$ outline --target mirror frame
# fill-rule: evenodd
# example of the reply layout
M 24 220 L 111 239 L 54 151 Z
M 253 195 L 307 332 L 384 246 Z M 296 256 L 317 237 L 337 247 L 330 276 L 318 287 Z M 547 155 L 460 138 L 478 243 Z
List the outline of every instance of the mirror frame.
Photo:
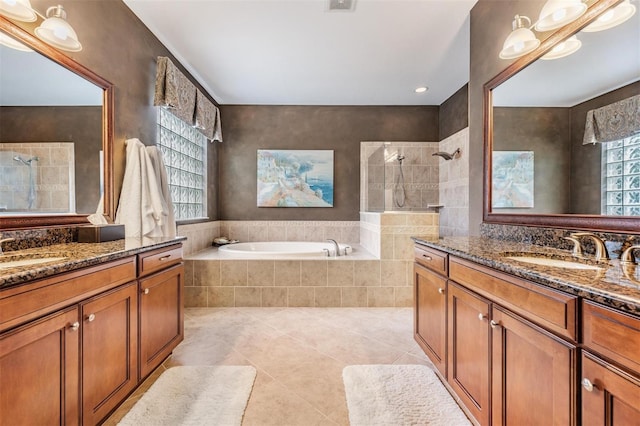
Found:
M 104 214 L 107 221 L 112 222 L 115 217 L 115 208 L 113 163 L 114 85 L 81 64 L 72 59 L 53 47 L 43 42 L 27 31 L 19 27 L 9 20 L 0 15 L 0 30 L 8 34 L 39 53 L 99 87 L 103 90 L 102 135 L 102 144 L 104 163 L 103 167 L 104 171 L 103 181 L 104 187 L 103 200 Z M 52 215 L 14 216 L 0 217 L 0 230 L 7 229 L 17 229 L 88 224 L 87 214 L 67 214 L 65 215 Z
M 542 227 L 592 230 L 606 232 L 620 232 L 640 234 L 640 218 L 627 216 L 574 215 L 570 214 L 521 214 L 491 213 L 491 207 L 493 128 L 493 111 L 492 90 L 525 68 L 551 49 L 558 43 L 577 32 L 606 10 L 621 1 L 619 0 L 598 0 L 589 6 L 588 10 L 577 20 L 557 30 L 541 42 L 540 46 L 535 50 L 516 60 L 483 86 L 483 127 L 484 149 L 484 179 L 483 222 L 494 224 L 516 225 Z

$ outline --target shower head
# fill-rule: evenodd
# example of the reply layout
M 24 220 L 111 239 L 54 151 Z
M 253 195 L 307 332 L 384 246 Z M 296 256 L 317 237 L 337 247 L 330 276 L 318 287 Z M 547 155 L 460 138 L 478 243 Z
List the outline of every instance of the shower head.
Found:
M 402 163 L 402 162 L 405 158 L 405 156 L 400 154 L 397 154 L 396 159 L 398 162 Z
M 437 152 L 432 154 L 432 156 L 439 156 L 443 158 L 448 161 L 449 160 L 451 160 L 457 157 L 460 153 L 460 148 L 459 148 L 454 151 L 454 152 L 450 154 L 445 152 Z
M 16 155 L 17 156 L 14 156 L 13 160 L 23 163 L 25 165 L 31 165 L 32 161 L 37 161 L 40 159 L 36 156 L 29 158 L 31 159 L 25 160 L 25 159 L 21 157 Z

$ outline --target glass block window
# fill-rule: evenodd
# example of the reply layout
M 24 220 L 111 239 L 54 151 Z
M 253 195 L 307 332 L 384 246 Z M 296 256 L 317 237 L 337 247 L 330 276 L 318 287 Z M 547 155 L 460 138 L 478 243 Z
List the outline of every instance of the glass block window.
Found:
M 631 137 L 616 141 L 602 144 L 602 160 L 603 192 L 602 213 L 606 215 L 627 216 L 640 216 L 640 134 Z
M 177 221 L 200 219 L 206 218 L 207 211 L 206 198 L 206 160 L 207 138 L 195 128 L 175 116 L 168 110 L 164 108 L 158 108 L 158 147 L 161 151 L 167 170 L 170 192 L 175 211 L 175 216 Z

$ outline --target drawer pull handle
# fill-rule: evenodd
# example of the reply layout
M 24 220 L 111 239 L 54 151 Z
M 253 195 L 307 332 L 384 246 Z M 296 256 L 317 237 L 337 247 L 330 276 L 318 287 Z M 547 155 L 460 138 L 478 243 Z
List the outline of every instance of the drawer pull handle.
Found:
M 70 325 L 70 329 L 73 331 L 77 331 L 80 327 L 80 323 L 77 321 Z
M 149 288 L 144 288 L 142 292 L 146 295 L 149 294 L 150 290 Z
M 163 256 L 159 258 L 159 261 L 163 261 L 167 260 L 172 256 L 170 255 L 165 255 L 167 256 Z
M 433 258 L 425 254 L 423 254 L 422 257 L 429 261 L 433 260 L 431 259 Z
M 501 325 L 500 323 L 493 320 L 491 320 L 490 323 L 491 328 L 494 329 L 497 327 L 500 327 Z
M 88 315 L 87 317 L 87 321 L 91 322 L 95 320 L 95 314 L 91 313 L 93 314 Z
M 591 392 L 595 389 L 598 389 L 598 387 L 592 383 L 589 379 L 585 378 L 583 378 L 581 382 L 581 383 L 583 387 L 586 391 Z
M 445 289 L 443 288 L 438 288 L 438 292 L 441 294 L 444 294 L 445 293 Z
M 478 314 L 478 319 L 481 321 L 485 320 L 487 317 L 488 316 L 481 313 Z

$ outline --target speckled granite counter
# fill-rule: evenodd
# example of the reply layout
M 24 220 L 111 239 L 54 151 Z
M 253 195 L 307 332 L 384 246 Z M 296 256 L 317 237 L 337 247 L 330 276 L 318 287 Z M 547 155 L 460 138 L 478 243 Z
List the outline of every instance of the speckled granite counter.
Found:
M 600 263 L 598 270 L 579 270 L 530 264 L 508 259 L 504 255 L 536 253 L 548 257 L 566 257 L 572 255 L 568 251 L 527 244 L 477 237 L 446 237 L 438 239 L 417 236 L 412 239 L 418 243 L 482 265 L 556 289 L 588 299 L 640 317 L 640 265 L 623 265 L 617 260 L 612 260 L 607 263 Z
M 19 254 L 24 258 L 35 257 L 63 257 L 63 260 L 9 268 L 3 268 L 0 260 L 0 290 L 33 280 L 43 278 L 70 271 L 111 261 L 151 250 L 168 246 L 186 240 L 186 237 L 158 238 L 148 238 L 130 238 L 101 243 L 73 243 L 57 244 L 17 251 L 5 251 L 4 255 L 8 258 Z

